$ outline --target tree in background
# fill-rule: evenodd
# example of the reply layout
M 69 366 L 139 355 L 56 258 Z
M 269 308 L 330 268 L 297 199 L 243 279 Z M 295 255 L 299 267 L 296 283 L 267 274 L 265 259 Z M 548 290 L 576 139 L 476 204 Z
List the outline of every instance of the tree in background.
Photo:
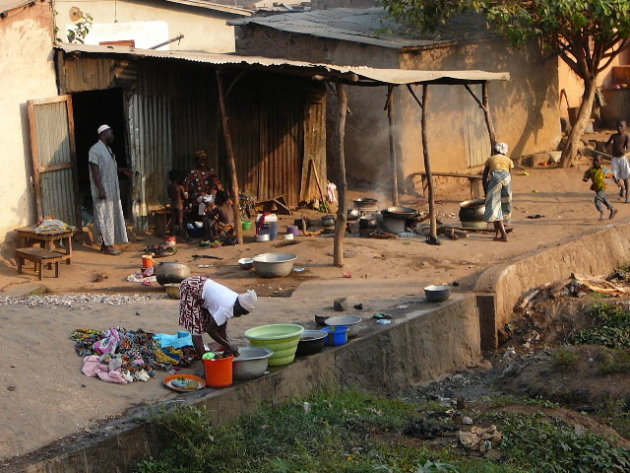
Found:
M 539 40 L 543 46 L 555 52 L 584 81 L 584 91 L 577 118 L 562 152 L 560 163 L 564 168 L 570 166 L 576 156 L 580 140 L 591 117 L 599 74 L 610 65 L 614 58 L 629 45 L 630 23 L 630 0 L 409 0 L 382 0 L 390 15 L 399 22 L 424 32 L 434 32 L 447 24 L 448 18 L 471 10 L 484 15 L 492 30 L 505 36 L 515 47 L 531 40 Z

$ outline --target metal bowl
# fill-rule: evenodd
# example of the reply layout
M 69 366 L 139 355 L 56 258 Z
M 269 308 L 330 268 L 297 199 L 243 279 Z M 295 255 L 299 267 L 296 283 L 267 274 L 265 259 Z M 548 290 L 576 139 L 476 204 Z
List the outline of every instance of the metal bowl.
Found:
M 248 270 L 254 267 L 254 263 L 253 259 L 249 258 L 241 258 L 237 261 L 238 263 L 240 268 L 244 270 Z
M 256 235 L 255 240 L 258 242 L 263 242 L 270 241 L 270 235 L 268 234 L 258 234 L 260 235 Z
M 428 302 L 441 302 L 446 301 L 450 297 L 451 291 L 451 287 L 446 285 L 431 285 L 424 288 L 426 298 Z
M 352 209 L 348 209 L 348 213 L 347 217 L 348 221 L 354 221 L 358 219 L 361 215 L 361 213 L 359 209 L 354 208 Z
M 179 299 L 180 297 L 180 283 L 168 283 L 163 286 L 166 290 L 167 296 L 173 299 Z
M 235 379 L 252 379 L 262 375 L 267 371 L 269 358 L 273 355 L 273 351 L 267 348 L 261 347 L 243 347 L 239 349 L 239 356 L 233 359 L 233 375 Z
M 326 325 L 331 327 L 340 326 L 344 326 L 348 327 L 348 336 L 351 337 L 358 335 L 358 324 L 363 320 L 361 316 L 344 315 L 340 316 L 329 317 L 325 322 Z
M 300 356 L 304 356 L 312 354 L 319 352 L 323 348 L 324 344 L 327 334 L 319 330 L 305 330 L 302 334 L 300 340 L 298 344 L 296 355 Z
M 262 277 L 272 278 L 277 277 L 285 277 L 292 273 L 294 261 L 297 257 L 296 255 L 290 254 L 263 253 L 254 257 L 253 260 L 255 270 L 258 275 Z

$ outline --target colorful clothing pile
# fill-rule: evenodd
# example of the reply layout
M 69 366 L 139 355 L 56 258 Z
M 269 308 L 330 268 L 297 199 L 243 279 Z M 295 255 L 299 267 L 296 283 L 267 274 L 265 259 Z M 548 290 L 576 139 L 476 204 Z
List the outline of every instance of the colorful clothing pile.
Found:
M 82 372 L 88 376 L 96 376 L 105 381 L 123 384 L 135 381 L 146 381 L 155 374 L 155 368 L 171 370 L 175 367 L 184 367 L 189 365 L 195 356 L 195 349 L 191 346 L 180 346 L 176 348 L 169 346 L 163 346 L 159 343 L 161 338 L 140 329 L 133 331 L 118 327 L 113 327 L 104 332 L 91 329 L 77 329 L 71 335 L 71 339 L 75 341 L 75 350 L 79 356 L 84 357 Z

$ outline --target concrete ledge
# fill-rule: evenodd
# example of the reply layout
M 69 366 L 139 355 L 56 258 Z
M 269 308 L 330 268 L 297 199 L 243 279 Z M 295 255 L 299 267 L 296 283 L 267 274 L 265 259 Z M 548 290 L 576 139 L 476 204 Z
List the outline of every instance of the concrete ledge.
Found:
M 395 318 L 391 326 L 381 326 L 365 322 L 366 327 L 358 338 L 343 346 L 325 350 L 319 354 L 304 358 L 262 377 L 203 395 L 193 393 L 180 397 L 186 404 L 206 406 L 213 416 L 213 423 L 220 424 L 232 420 L 244 413 L 254 411 L 261 402 L 277 403 L 308 395 L 313 391 L 342 386 L 357 387 L 377 392 L 396 393 L 412 384 L 434 379 L 456 370 L 474 366 L 481 360 L 479 316 L 476 296 L 455 294 L 448 302 L 437 305 L 412 301 L 404 311 L 393 309 L 389 311 Z M 128 471 L 151 451 L 154 427 L 150 419 L 159 406 L 137 408 L 123 417 L 103 426 L 99 434 L 91 436 L 75 436 L 62 440 L 56 445 L 42 449 L 26 457 L 0 465 L 0 471 L 34 473 L 107 473 Z
M 603 274 L 608 272 L 617 265 L 630 262 L 630 223 L 620 223 L 599 229 L 575 239 L 559 242 L 555 248 L 548 248 L 526 256 L 513 263 L 494 267 L 482 273 L 475 284 L 474 290 L 481 293 L 494 293 L 494 309 L 484 305 L 482 325 L 482 344 L 484 349 L 493 349 L 497 347 L 498 341 L 497 333 L 511 320 L 514 307 L 523 293 L 549 282 L 565 279 L 572 273 Z

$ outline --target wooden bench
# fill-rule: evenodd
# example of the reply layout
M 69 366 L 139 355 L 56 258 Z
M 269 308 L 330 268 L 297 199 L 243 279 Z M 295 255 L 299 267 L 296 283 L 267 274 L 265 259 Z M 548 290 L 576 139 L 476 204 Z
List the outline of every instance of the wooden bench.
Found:
M 35 271 L 37 273 L 39 280 L 42 280 L 42 276 L 43 270 L 42 265 L 47 265 L 48 269 L 52 269 L 52 265 L 54 265 L 55 275 L 54 277 L 59 278 L 59 262 L 60 262 L 67 258 L 66 254 L 59 252 L 37 247 L 26 247 L 24 248 L 17 248 L 15 251 L 18 273 L 23 273 L 22 269 L 26 260 L 33 262 Z
M 432 172 L 432 177 L 440 177 L 463 178 L 467 179 L 469 182 L 471 199 L 483 198 L 484 195 L 482 181 L 482 175 L 477 175 L 461 173 L 439 172 Z M 414 176 L 421 176 L 423 192 L 425 195 L 429 184 L 425 172 L 418 172 L 410 175 L 407 179 L 413 179 Z

